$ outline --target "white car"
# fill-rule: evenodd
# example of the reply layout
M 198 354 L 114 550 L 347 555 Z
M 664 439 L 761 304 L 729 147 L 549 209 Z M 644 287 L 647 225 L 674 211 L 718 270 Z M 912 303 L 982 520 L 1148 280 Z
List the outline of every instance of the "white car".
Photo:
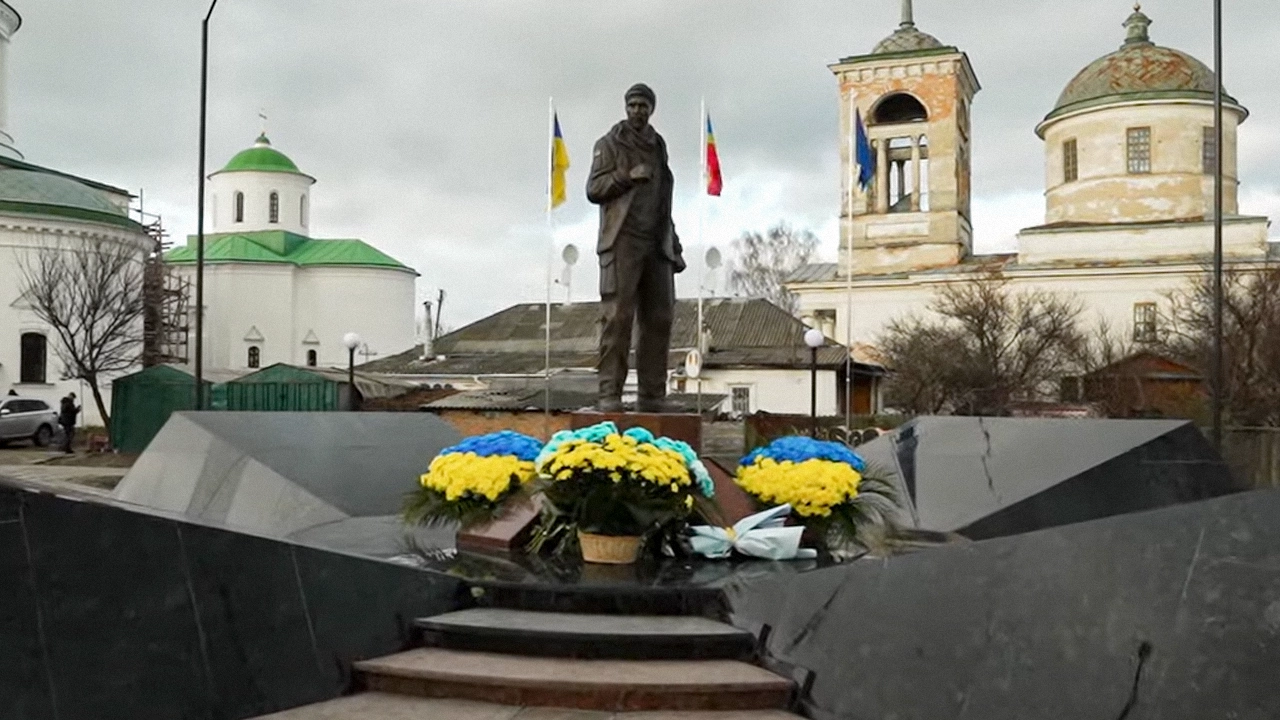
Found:
M 0 397 L 0 444 L 14 440 L 31 440 L 35 446 L 46 447 L 53 441 L 57 427 L 58 413 L 43 400 L 10 396 Z

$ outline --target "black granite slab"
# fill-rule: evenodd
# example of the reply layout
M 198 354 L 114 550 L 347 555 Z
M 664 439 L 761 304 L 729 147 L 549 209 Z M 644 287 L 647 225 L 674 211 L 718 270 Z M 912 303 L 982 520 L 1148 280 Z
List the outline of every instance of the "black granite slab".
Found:
M 721 622 L 697 616 L 653 616 L 536 612 L 498 608 L 472 608 L 419 619 L 416 624 L 423 630 L 427 645 L 446 649 L 546 657 L 638 660 L 651 659 L 748 659 L 754 650 L 755 639 L 751 633 Z
M 993 720 L 1108 718 L 1280 718 L 1280 491 L 1259 491 L 959 546 L 942 547 L 886 561 L 867 561 L 792 577 L 755 579 L 727 588 L 735 625 L 767 630 L 770 662 L 814 673 L 806 701 L 812 717 L 923 719 L 969 717 Z
M 101 502 L 34 492 L 0 478 L 0 615 L 0 718 L 19 720 L 163 720 L 181 719 L 236 720 L 338 696 L 349 687 L 351 662 L 403 650 L 416 640 L 411 618 L 454 609 L 463 583 L 422 569 L 265 539 Z
M 738 559 L 710 560 L 699 558 L 643 558 L 633 565 L 607 565 L 584 563 L 577 559 L 557 560 L 519 554 L 489 554 L 463 551 L 424 563 L 427 568 L 461 580 L 468 586 L 474 604 L 479 606 L 548 612 L 621 614 L 626 615 L 696 615 L 721 619 L 726 613 L 723 589 L 729 582 L 759 576 L 788 576 L 831 565 L 830 558 L 776 562 Z

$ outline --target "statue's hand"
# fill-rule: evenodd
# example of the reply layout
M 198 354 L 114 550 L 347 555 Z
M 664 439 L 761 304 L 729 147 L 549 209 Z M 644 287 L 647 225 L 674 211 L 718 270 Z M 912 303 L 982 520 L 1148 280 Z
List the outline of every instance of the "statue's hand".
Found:
M 633 181 L 640 182 L 646 182 L 650 180 L 652 174 L 650 168 L 644 164 L 640 164 L 631 169 L 629 176 Z

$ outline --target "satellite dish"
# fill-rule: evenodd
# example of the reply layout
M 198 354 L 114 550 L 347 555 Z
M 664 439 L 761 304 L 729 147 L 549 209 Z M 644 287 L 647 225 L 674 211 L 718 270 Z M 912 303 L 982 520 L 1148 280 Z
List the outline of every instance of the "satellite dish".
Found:
M 718 269 L 722 263 L 722 257 L 720 252 L 716 247 L 712 247 L 705 253 L 705 263 L 706 267 L 712 270 Z
M 697 349 L 692 349 L 687 354 L 685 360 L 685 372 L 687 377 L 695 379 L 699 378 L 702 367 L 702 353 Z
M 579 258 L 579 252 L 575 244 L 567 244 L 562 252 L 562 260 L 569 266 L 574 266 Z

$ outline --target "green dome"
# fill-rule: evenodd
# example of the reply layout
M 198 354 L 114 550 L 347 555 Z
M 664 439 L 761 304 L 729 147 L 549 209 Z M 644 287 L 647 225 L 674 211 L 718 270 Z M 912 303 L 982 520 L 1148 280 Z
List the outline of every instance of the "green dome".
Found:
M 272 147 L 264 132 L 258 138 L 253 147 L 243 150 L 235 155 L 220 172 L 247 171 L 288 173 L 295 174 L 302 174 L 294 162 L 285 155 Z
M 54 174 L 29 170 L 5 167 L 0 169 L 0 202 L 38 205 L 56 208 L 66 208 L 127 218 L 127 212 L 112 202 L 105 193 L 85 185 L 70 178 Z
M 1138 9 L 1126 20 L 1127 38 L 1120 49 L 1102 57 L 1087 66 L 1068 83 L 1046 120 L 1078 109 L 1134 100 L 1151 99 L 1192 99 L 1212 101 L 1215 81 L 1213 71 L 1195 58 L 1183 52 L 1154 44 L 1149 37 L 1148 30 L 1151 20 Z M 1234 99 L 1225 97 L 1227 104 L 1238 106 Z

